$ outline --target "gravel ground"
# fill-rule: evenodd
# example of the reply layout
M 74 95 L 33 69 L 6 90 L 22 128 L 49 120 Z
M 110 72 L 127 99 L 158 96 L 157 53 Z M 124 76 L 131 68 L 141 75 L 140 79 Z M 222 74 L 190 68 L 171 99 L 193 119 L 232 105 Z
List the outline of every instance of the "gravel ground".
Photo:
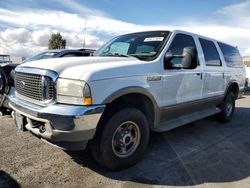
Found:
M 4 116 L 0 117 L 0 187 L 125 187 L 153 187 L 157 186 L 190 187 L 229 187 L 250 188 L 250 94 L 247 94 L 237 101 L 237 106 L 234 117 L 231 123 L 220 124 L 212 117 L 192 123 L 165 133 L 152 133 L 148 149 L 142 161 L 133 167 L 119 172 L 111 172 L 100 166 L 94 161 L 89 151 L 79 152 L 66 152 L 45 143 L 28 132 L 22 132 L 16 128 L 10 116 Z

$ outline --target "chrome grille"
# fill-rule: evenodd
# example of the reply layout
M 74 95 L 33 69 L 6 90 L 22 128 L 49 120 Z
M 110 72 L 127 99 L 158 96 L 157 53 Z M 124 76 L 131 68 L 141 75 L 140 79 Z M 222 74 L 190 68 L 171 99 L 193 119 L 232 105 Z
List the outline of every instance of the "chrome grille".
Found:
M 36 74 L 26 73 L 20 72 L 16 72 L 15 77 L 15 85 L 16 91 L 18 94 L 31 99 L 38 101 L 43 101 L 52 100 L 54 97 L 54 92 L 55 92 L 54 88 L 54 84 L 53 80 L 49 77 Z

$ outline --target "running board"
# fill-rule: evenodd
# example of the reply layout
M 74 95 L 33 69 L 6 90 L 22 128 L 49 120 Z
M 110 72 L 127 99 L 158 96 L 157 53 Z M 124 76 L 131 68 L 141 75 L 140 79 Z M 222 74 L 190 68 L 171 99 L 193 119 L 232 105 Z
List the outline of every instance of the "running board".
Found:
M 204 118 L 215 114 L 221 112 L 220 108 L 212 107 L 207 109 L 206 109 L 186 115 L 178 117 L 178 118 L 165 121 L 160 123 L 158 127 L 155 129 L 153 129 L 153 131 L 160 132 L 164 132 L 181 126 Z

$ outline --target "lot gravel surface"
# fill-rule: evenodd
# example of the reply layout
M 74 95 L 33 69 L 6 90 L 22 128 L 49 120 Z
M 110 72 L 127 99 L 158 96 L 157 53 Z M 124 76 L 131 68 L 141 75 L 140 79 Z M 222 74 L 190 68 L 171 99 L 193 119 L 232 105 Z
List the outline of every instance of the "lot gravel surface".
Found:
M 79 152 L 66 152 L 50 145 L 40 140 L 28 132 L 22 132 L 16 128 L 10 116 L 4 116 L 0 117 L 0 187 L 90 187 L 155 187 L 159 186 L 180 187 L 229 187 L 250 188 L 250 93 L 246 93 L 242 98 L 237 101 L 237 106 L 233 120 L 230 123 L 220 124 L 212 117 L 192 123 L 165 133 L 152 133 L 149 145 L 146 153 L 142 161 L 133 167 L 119 172 L 111 172 L 97 164 L 92 157 L 89 151 Z

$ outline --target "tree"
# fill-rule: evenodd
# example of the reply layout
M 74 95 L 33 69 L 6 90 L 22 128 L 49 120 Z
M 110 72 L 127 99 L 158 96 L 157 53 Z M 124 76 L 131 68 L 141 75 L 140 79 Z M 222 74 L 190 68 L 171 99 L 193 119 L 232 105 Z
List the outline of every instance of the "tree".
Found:
M 48 42 L 48 49 L 65 49 L 66 45 L 66 40 L 62 38 L 61 34 L 58 32 L 59 33 L 54 34 L 56 33 L 52 33 L 51 36 L 51 37 Z

